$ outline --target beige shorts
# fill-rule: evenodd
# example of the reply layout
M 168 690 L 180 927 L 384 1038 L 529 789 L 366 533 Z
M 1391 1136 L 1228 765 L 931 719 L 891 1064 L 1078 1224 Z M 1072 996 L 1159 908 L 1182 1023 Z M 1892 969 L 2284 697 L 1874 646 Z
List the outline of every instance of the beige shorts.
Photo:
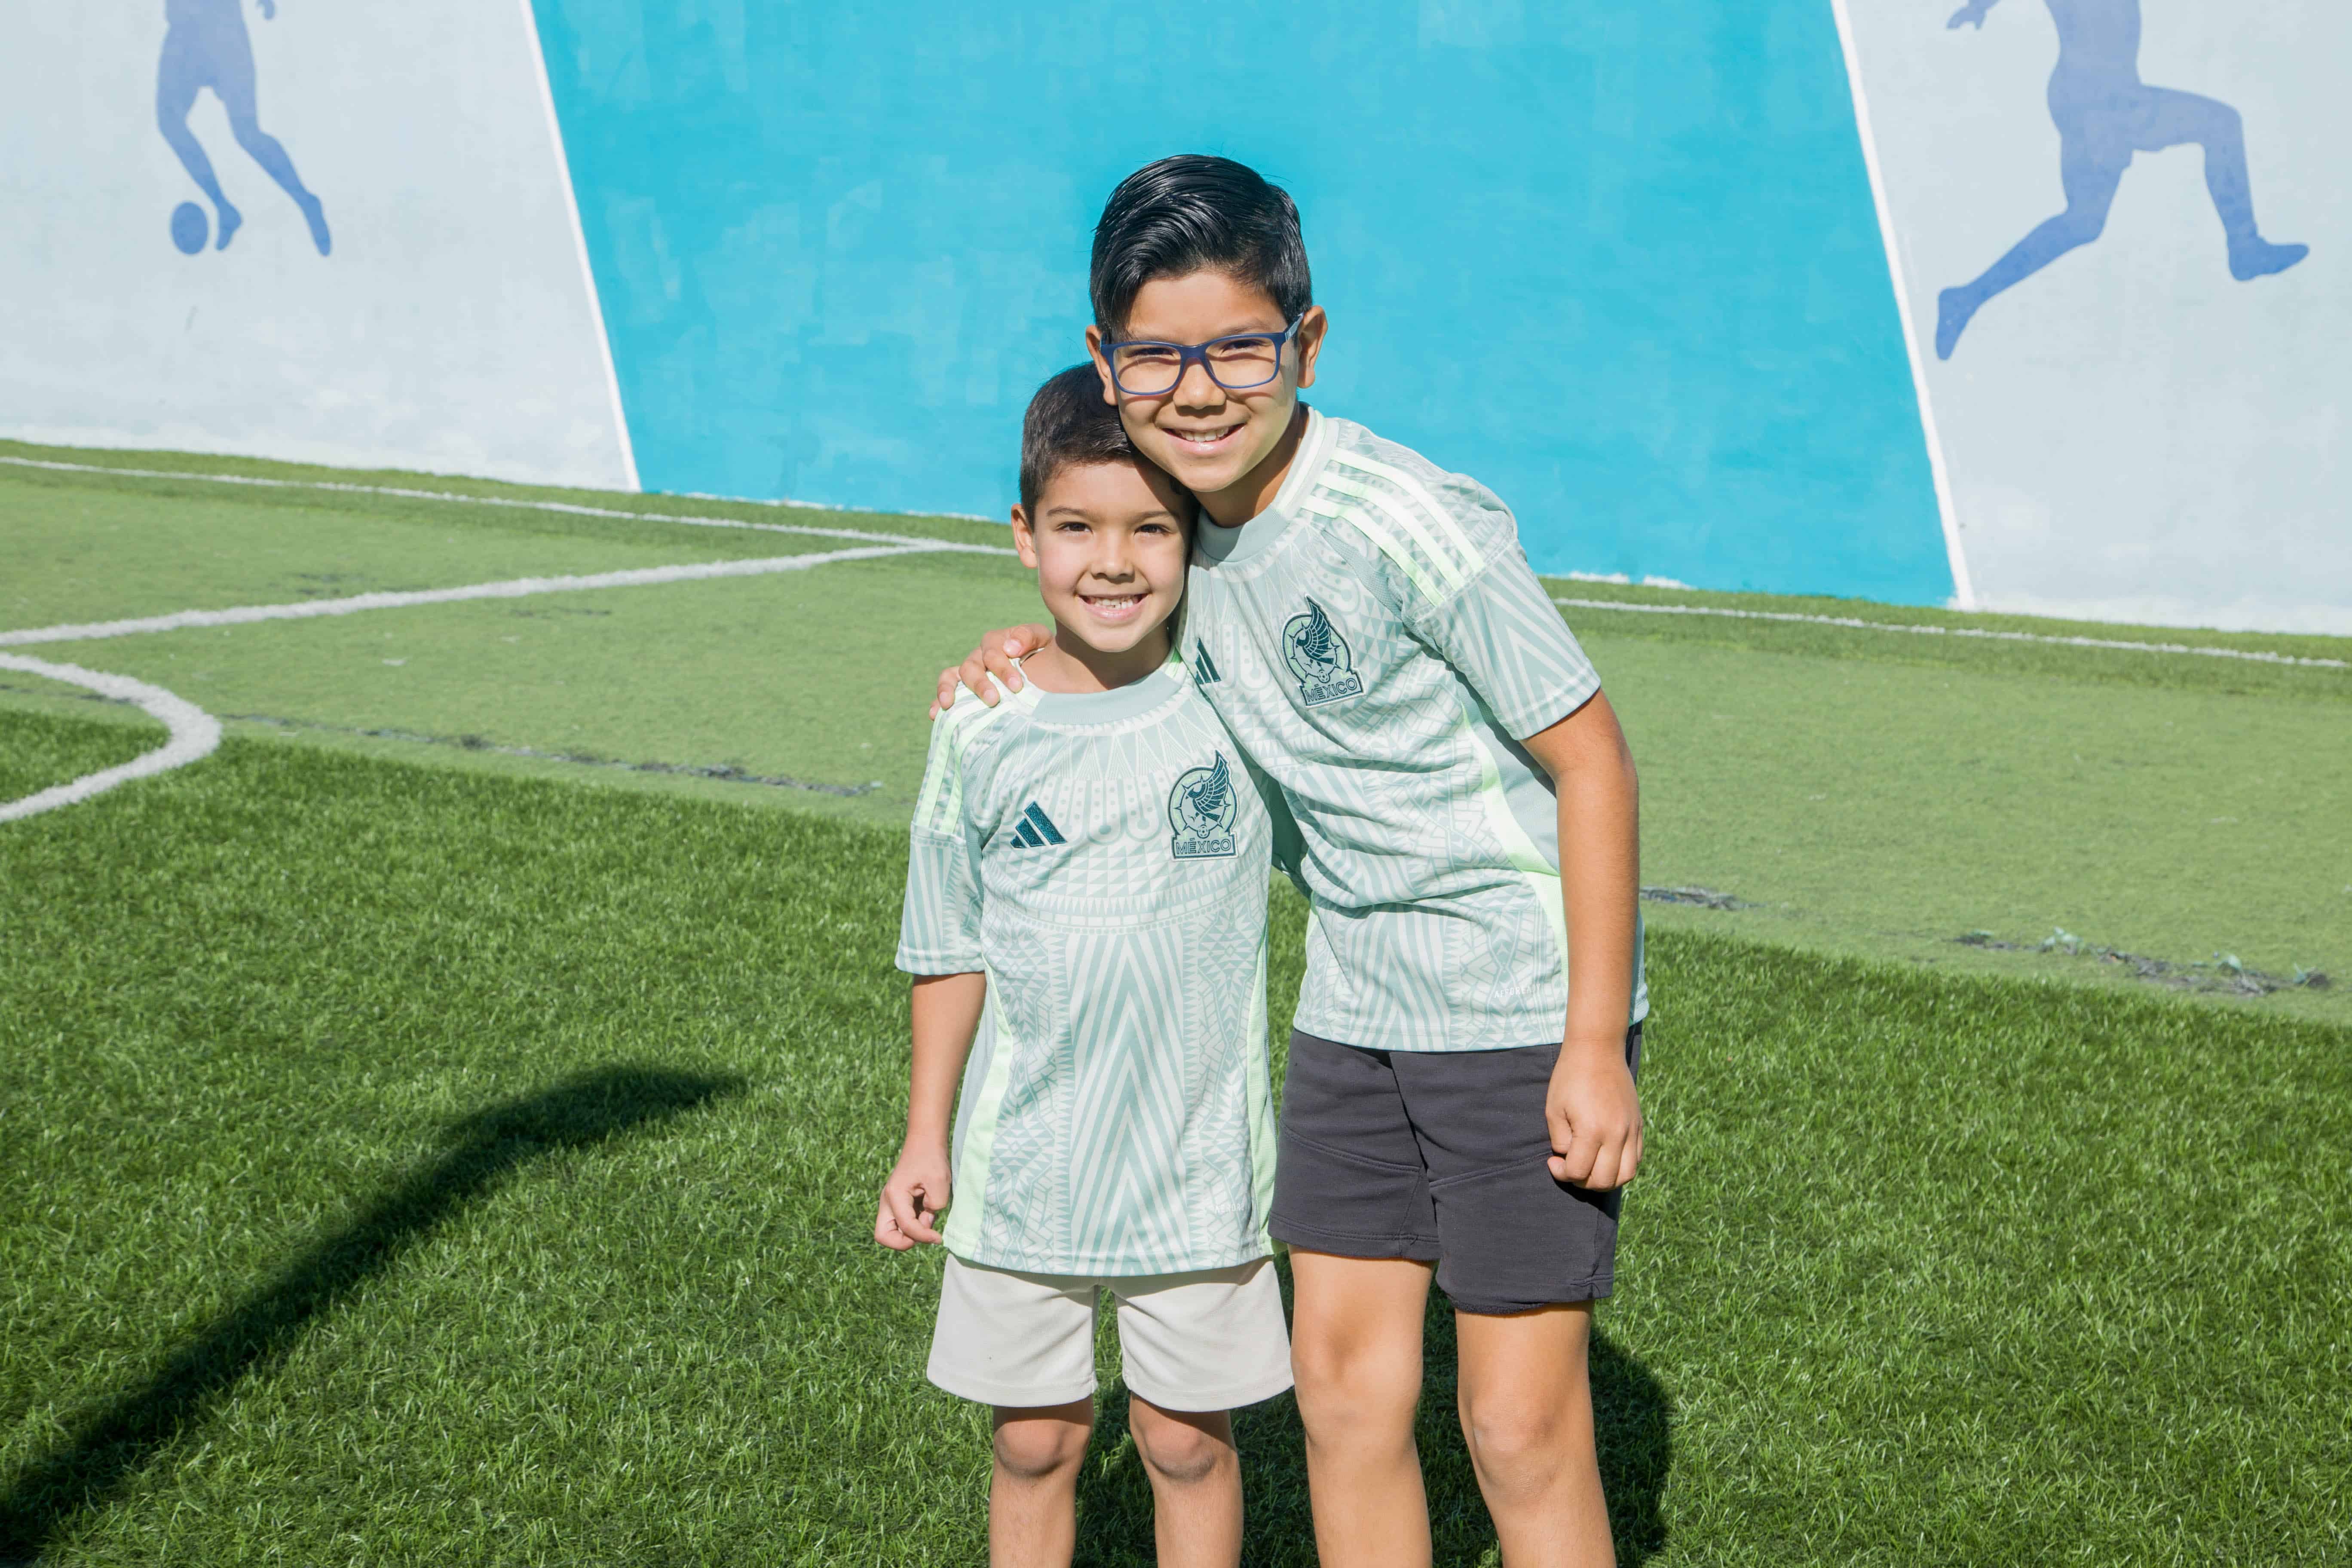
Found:
M 928 1374 L 935 1385 L 961 1397 L 1002 1407 L 1045 1407 L 1090 1398 L 1097 1387 L 1093 1344 L 1097 1304 L 1106 1291 L 1116 1300 L 1125 1383 L 1130 1391 L 1166 1409 L 1196 1412 L 1231 1409 L 1271 1397 L 1292 1386 L 1288 1342 L 1276 1271 L 1267 1258 L 1225 1268 L 1152 1276 L 1097 1278 L 1024 1273 L 976 1265 L 949 1257 Z

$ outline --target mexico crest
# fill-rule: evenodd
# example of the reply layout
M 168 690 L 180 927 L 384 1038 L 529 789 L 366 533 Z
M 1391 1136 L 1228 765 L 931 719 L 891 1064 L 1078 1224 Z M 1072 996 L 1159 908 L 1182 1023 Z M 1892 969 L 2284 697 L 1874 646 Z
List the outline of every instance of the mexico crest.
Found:
M 1308 598 L 1307 612 L 1290 618 L 1283 631 L 1283 653 L 1286 664 L 1300 684 L 1303 701 L 1309 707 L 1357 695 L 1363 689 L 1361 679 L 1352 669 L 1352 656 L 1349 646 L 1320 606 Z
M 1190 769 L 1179 776 L 1169 798 L 1169 817 L 1172 830 L 1171 855 L 1176 858 L 1232 857 L 1236 853 L 1234 829 L 1238 805 L 1227 760 L 1218 752 L 1212 765 Z

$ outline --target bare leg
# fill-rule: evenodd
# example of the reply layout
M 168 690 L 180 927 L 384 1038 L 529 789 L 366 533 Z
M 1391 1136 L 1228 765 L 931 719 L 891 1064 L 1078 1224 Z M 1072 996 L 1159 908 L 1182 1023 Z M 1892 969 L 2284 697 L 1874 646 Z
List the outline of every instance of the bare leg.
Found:
M 2071 250 L 2095 240 L 2102 232 L 2129 154 L 2118 161 L 2095 155 L 2079 128 L 2067 135 L 2062 148 L 2062 184 L 2068 202 L 2064 211 L 2037 226 L 1975 280 L 1940 292 L 1936 348 L 1939 359 L 1948 359 L 1968 322 L 1986 302 Z
M 190 175 L 215 208 L 218 247 L 226 247 L 243 218 L 224 194 L 205 152 L 185 121 L 203 84 L 201 74 L 185 49 L 167 39 L 158 72 L 156 104 L 158 128 Z
M 237 142 L 295 202 L 305 218 L 317 250 L 321 256 L 331 253 L 331 241 L 320 200 L 305 187 L 283 145 L 258 126 L 256 82 L 249 49 L 230 51 L 231 58 L 221 62 L 215 91 L 220 96 Z
M 1292 1248 L 1294 1287 L 1293 1363 L 1298 1404 L 1306 1432 L 1310 1496 L 1319 1560 L 1349 1568 L 1426 1568 L 1433 1555 L 1426 1501 L 1413 1431 L 1423 1377 L 1423 1323 L 1433 1265 L 1412 1260 L 1353 1258 Z
M 1460 1362 L 1459 1414 L 1480 1487 L 1496 1529 L 1504 1568 L 1604 1568 L 1616 1561 L 1598 1465 L 1587 1359 L 1591 1314 L 1590 1302 L 1506 1316 L 1456 1313 Z
M 1076 1485 L 1093 1416 L 1091 1399 L 1056 1406 L 996 1409 L 993 1414 L 993 1463 L 990 1498 L 989 1538 L 991 1568 L 1068 1568 L 1075 1548 Z
M 1164 1409 L 1138 1395 L 1130 1395 L 1129 1426 L 1154 1492 L 1157 1562 L 1163 1568 L 1238 1568 L 1242 1545 L 1243 1485 L 1229 1412 L 1190 1413 Z
M 2308 255 L 2306 245 L 2273 245 L 2260 237 L 2253 211 L 2245 154 L 2242 117 L 2229 104 L 2175 89 L 2153 89 L 2147 90 L 2155 107 L 2138 145 L 2147 152 L 2194 142 L 2203 148 L 2206 185 L 2227 239 L 2230 268 L 2234 278 L 2243 280 L 2284 270 Z

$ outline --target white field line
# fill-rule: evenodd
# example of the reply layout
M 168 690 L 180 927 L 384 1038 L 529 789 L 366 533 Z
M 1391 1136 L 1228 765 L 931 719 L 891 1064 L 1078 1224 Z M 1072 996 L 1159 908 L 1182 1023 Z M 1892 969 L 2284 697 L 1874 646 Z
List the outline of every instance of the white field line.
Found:
M 1820 625 L 1867 630 L 2240 659 L 2252 662 L 2338 669 L 2352 668 L 2352 661 L 2215 647 L 2095 638 L 2077 636 L 2057 636 L 1982 628 L 1878 622 L 1857 618 L 1670 604 L 1651 604 L 1555 596 L 1552 602 L 1562 606 L 1645 614 L 1684 615 Z
M 285 479 L 251 476 L 142 469 L 0 456 L 0 465 L 53 471 L 233 485 L 249 487 L 386 496 L 583 516 L 853 540 L 878 543 L 918 544 L 939 550 L 1003 555 L 1018 553 L 1009 547 L 963 543 L 923 537 L 797 524 L 759 522 L 715 516 L 672 514 L 594 507 L 581 504 L 331 481 Z
M 125 764 L 98 772 L 12 802 L 0 803 L 0 823 L 17 819 L 80 802 L 126 782 L 189 764 L 211 753 L 219 745 L 222 732 L 218 721 L 194 705 L 161 688 L 123 676 L 96 672 L 74 665 L 58 664 L 26 657 L 0 654 L 0 668 L 81 687 L 109 698 L 131 702 L 165 724 L 170 734 L 166 743 Z
M 908 544 L 844 550 L 790 556 L 685 564 L 579 575 L 520 578 L 438 589 L 376 593 L 295 603 L 178 612 L 160 616 L 95 623 L 69 624 L 0 632 L 0 647 L 93 640 L 196 628 L 342 616 L 372 610 L 779 574 L 847 561 L 969 550 L 974 547 L 918 540 Z

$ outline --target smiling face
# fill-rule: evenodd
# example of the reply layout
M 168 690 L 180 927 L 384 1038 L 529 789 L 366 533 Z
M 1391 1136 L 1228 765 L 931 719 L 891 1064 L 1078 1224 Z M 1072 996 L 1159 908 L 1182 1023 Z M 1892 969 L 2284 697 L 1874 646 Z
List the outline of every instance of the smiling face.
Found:
M 1037 571 L 1041 595 L 1057 625 L 1056 647 L 1106 686 L 1119 685 L 1156 668 L 1167 657 L 1166 624 L 1181 598 L 1187 564 L 1191 500 L 1163 473 L 1130 459 L 1064 465 L 1050 476 L 1038 497 L 1034 516 L 1017 505 L 1012 512 L 1015 542 L 1024 563 Z
M 1212 521 L 1230 527 L 1246 521 L 1270 501 L 1296 449 L 1299 391 L 1314 382 L 1314 368 L 1326 325 L 1320 307 L 1308 307 L 1294 339 L 1284 346 L 1281 374 L 1263 386 L 1234 392 L 1220 386 L 1201 363 L 1188 364 L 1178 385 L 1162 395 L 1136 398 L 1117 390 L 1101 348 L 1104 333 L 1090 326 L 1087 341 L 1105 386 L 1134 446 L 1193 493 Z M 1290 325 L 1271 296 L 1221 271 L 1202 270 L 1149 281 L 1138 292 L 1118 338 L 1194 344 L 1245 333 L 1280 333 Z

